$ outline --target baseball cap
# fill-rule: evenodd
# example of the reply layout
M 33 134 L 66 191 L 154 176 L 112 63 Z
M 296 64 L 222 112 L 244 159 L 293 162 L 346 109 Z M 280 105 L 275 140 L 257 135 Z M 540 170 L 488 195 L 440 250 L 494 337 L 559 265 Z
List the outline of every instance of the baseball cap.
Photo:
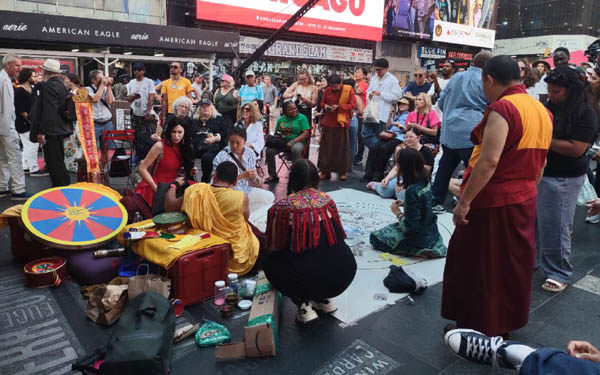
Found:
M 132 68 L 134 70 L 132 71 L 139 70 L 145 70 L 145 67 L 143 63 L 137 62 L 139 63 L 135 63 Z
M 245 77 L 250 76 L 255 76 L 255 73 L 251 70 L 247 70 L 245 76 Z

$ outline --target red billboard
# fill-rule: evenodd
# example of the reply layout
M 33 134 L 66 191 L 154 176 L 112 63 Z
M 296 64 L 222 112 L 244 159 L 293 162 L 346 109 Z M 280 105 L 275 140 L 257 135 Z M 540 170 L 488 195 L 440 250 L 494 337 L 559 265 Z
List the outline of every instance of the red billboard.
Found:
M 321 0 L 303 17 L 292 27 L 291 31 L 338 37 L 378 41 L 382 39 L 382 19 L 384 0 Z M 274 29 L 278 29 L 299 9 L 308 1 L 306 0 L 196 0 L 196 19 L 218 22 Z

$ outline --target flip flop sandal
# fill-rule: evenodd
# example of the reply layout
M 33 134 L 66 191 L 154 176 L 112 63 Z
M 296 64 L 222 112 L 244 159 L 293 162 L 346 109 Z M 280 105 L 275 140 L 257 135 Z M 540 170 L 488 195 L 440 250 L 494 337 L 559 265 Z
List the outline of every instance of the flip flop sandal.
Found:
M 562 283 L 558 281 L 553 279 L 547 278 L 544 284 L 540 287 L 544 290 L 549 292 L 558 293 L 563 291 L 568 287 L 568 283 Z

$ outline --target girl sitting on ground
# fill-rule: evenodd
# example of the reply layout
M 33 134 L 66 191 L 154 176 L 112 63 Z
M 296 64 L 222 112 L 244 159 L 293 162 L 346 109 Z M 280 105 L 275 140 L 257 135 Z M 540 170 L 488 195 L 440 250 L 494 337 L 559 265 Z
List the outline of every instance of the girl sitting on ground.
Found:
M 437 218 L 432 209 L 433 197 L 429 180 L 429 173 L 425 168 L 423 158 L 417 150 L 409 148 L 400 152 L 398 156 L 398 168 L 399 174 L 402 178 L 405 191 L 405 201 L 395 200 L 391 206 L 391 210 L 397 216 L 398 221 L 379 230 L 372 232 L 370 236 L 370 241 L 373 247 L 377 250 L 404 256 L 414 256 L 431 258 L 444 257 L 447 251 L 437 227 Z

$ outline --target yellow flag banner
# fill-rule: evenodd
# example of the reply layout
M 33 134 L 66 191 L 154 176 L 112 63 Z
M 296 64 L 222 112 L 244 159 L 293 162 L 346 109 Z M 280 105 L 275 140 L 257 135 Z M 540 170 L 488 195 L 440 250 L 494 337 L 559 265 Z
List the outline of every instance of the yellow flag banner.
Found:
M 86 89 L 81 87 L 73 97 L 75 104 L 77 120 L 77 125 L 81 144 L 86 165 L 86 176 L 85 180 L 88 182 L 100 182 L 100 168 L 94 128 L 92 101 Z

